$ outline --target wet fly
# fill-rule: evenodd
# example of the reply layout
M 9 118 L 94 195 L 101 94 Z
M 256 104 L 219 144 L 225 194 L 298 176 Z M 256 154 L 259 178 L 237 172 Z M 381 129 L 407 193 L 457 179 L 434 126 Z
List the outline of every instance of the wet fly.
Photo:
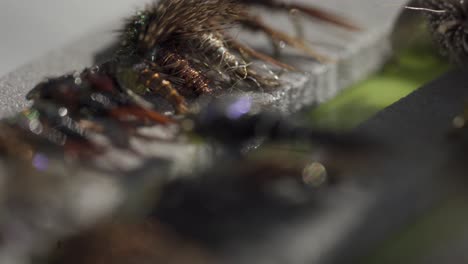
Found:
M 132 87 L 142 95 L 153 94 L 160 95 L 171 104 L 177 113 L 185 113 L 189 111 L 185 97 L 212 93 L 213 91 L 225 89 L 241 82 L 262 90 L 280 85 L 278 76 L 271 71 L 260 69 L 251 63 L 253 58 L 290 70 L 292 67 L 235 40 L 229 33 L 230 28 L 239 27 L 249 30 L 265 32 L 274 42 L 282 42 L 303 51 L 320 61 L 328 60 L 308 47 L 303 40 L 275 29 L 262 22 L 260 18 L 252 15 L 250 11 L 251 6 L 257 4 L 281 10 L 298 9 L 315 18 L 349 29 L 358 29 L 352 23 L 319 9 L 296 5 L 286 5 L 279 2 L 267 1 L 250 2 L 234 0 L 163 0 L 149 6 L 129 19 L 122 31 L 120 48 L 116 55 L 123 61 L 131 61 L 129 67 L 133 69 L 133 73 L 126 72 L 127 82 L 134 83 Z M 134 68 L 133 61 L 140 66 Z

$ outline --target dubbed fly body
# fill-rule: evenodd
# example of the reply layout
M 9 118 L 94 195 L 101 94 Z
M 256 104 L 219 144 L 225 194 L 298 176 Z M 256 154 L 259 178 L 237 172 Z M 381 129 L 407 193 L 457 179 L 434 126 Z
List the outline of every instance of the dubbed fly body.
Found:
M 181 94 L 194 95 L 207 94 L 211 93 L 213 89 L 211 87 L 209 78 L 203 73 L 201 69 L 188 59 L 186 54 L 183 54 L 176 49 L 172 51 L 173 50 L 167 49 L 160 49 L 159 51 L 160 55 L 157 61 L 159 65 L 165 65 L 164 67 L 169 74 L 181 78 L 186 89 L 181 89 Z

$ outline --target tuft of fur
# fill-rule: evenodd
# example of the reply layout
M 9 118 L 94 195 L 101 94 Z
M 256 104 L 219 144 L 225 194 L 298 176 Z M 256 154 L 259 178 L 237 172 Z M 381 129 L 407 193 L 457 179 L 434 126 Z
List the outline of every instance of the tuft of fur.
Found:
M 428 20 L 428 25 L 434 39 L 441 49 L 444 55 L 447 55 L 451 61 L 460 64 L 464 64 L 468 63 L 468 1 L 460 0 L 416 0 L 416 6 L 428 9 L 424 13 Z
M 122 50 L 144 54 L 152 49 L 157 45 L 173 41 L 179 41 L 186 36 L 195 35 L 203 32 L 220 30 L 233 23 L 241 17 L 243 13 L 243 7 L 233 0 L 162 0 L 157 3 L 149 6 L 143 11 L 128 20 L 123 31 L 123 37 Z

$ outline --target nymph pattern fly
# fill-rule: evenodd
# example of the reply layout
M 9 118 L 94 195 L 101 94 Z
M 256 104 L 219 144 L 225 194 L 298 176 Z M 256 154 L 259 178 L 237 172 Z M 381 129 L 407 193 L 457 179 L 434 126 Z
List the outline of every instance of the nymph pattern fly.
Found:
M 347 29 L 356 29 L 353 24 L 325 12 L 315 12 L 319 9 L 308 9 L 304 6 L 282 5 L 276 2 L 263 1 L 250 3 L 233 0 L 211 0 L 207 1 L 191 0 L 163 0 L 150 6 L 129 19 L 122 31 L 121 47 L 117 55 L 122 61 L 132 61 L 129 65 L 138 77 L 132 77 L 132 83 L 136 78 L 138 85 L 133 83 L 132 87 L 144 86 L 144 89 L 136 89 L 141 95 L 150 94 L 158 94 L 167 99 L 178 113 L 186 113 L 188 109 L 185 97 L 206 94 L 229 87 L 240 82 L 261 89 L 268 89 L 279 85 L 278 77 L 270 71 L 265 72 L 253 65 L 251 59 L 254 58 L 287 69 L 293 68 L 238 41 L 228 33 L 230 28 L 238 27 L 253 31 L 265 32 L 275 42 L 282 42 L 303 51 L 321 61 L 326 61 L 326 58 L 313 51 L 303 40 L 272 28 L 266 24 L 258 17 L 251 14 L 250 9 L 251 5 L 260 4 L 267 7 L 283 10 L 296 9 L 302 10 L 310 16 L 338 25 Z M 139 66 L 135 67 L 134 61 L 138 62 Z

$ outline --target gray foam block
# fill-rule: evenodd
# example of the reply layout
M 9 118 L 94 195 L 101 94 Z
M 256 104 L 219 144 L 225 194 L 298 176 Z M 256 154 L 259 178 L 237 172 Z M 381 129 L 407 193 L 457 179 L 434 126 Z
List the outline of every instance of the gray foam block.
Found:
M 393 1 L 391 6 L 382 2 L 367 0 L 345 1 L 338 0 L 325 2 L 316 0 L 304 2 L 314 3 L 351 19 L 363 28 L 363 32 L 348 32 L 304 19 L 305 38 L 315 44 L 317 50 L 335 60 L 335 62 L 322 65 L 304 57 L 289 57 L 288 61 L 305 73 L 302 78 L 293 78 L 287 82 L 291 84 L 268 95 L 253 92 L 252 96 L 262 98 L 261 102 L 266 105 L 272 105 L 282 110 L 293 111 L 304 105 L 308 105 L 329 99 L 342 89 L 362 79 L 379 69 L 390 54 L 390 47 L 388 36 L 394 19 L 405 0 Z M 70 41 L 69 45 L 47 54 L 7 75 L 0 78 L 0 88 L 2 92 L 0 99 L 0 117 L 7 116 L 27 106 L 24 96 L 34 85 L 48 77 L 60 75 L 94 65 L 95 54 L 101 51 L 114 41 L 116 36 L 115 30 L 119 28 L 120 20 L 110 25 L 104 25 L 87 35 L 75 40 Z M 282 16 L 275 13 L 265 17 L 267 21 L 278 28 L 291 33 L 295 32 L 287 16 Z M 248 41 L 256 46 L 263 46 L 268 45 L 264 38 L 257 35 L 247 35 Z

